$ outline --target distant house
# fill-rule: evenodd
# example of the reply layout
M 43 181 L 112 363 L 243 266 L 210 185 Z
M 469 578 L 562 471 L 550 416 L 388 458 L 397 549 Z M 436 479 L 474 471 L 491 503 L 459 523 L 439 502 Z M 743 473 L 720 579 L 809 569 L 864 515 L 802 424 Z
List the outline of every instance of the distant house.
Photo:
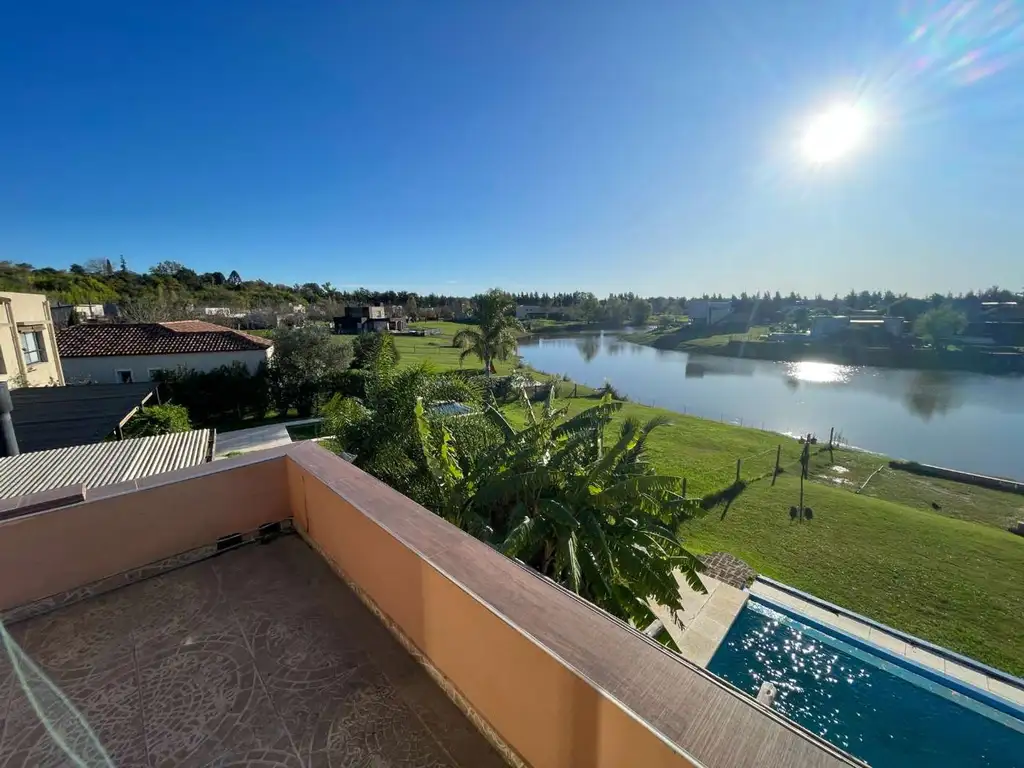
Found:
M 686 312 L 691 322 L 695 324 L 714 325 L 729 316 L 732 312 L 732 302 L 727 300 L 720 301 L 699 299 L 691 299 L 686 302 Z
M 253 373 L 273 355 L 273 341 L 203 321 L 179 321 L 161 323 L 77 325 L 58 331 L 57 343 L 64 369 L 65 380 L 69 383 L 126 383 L 152 381 L 163 371 L 173 370 L 180 367 L 205 372 L 240 361 Z
M 521 321 L 523 320 L 540 319 L 548 318 L 552 311 L 550 308 L 534 305 L 517 305 L 516 310 L 516 318 Z
M 217 317 L 240 318 L 245 316 L 245 312 L 239 312 L 227 307 L 204 307 L 200 310 L 204 316 L 211 317 Z
M 823 339 L 840 332 L 849 329 L 851 318 L 847 315 L 816 315 L 810 318 L 811 324 L 810 334 L 811 338 L 816 340 Z
M 118 305 L 113 303 L 99 304 L 83 304 L 75 305 L 58 303 L 49 305 L 53 323 L 57 327 L 66 327 L 70 322 L 73 313 L 79 322 L 100 321 L 116 318 L 120 313 Z
M 810 318 L 811 322 L 810 337 L 814 340 L 819 340 L 827 338 L 841 332 L 853 329 L 880 329 L 892 336 L 898 338 L 903 335 L 905 323 L 904 317 L 896 317 L 882 316 L 875 314 L 867 314 L 867 311 L 862 311 L 855 316 L 843 315 L 817 315 Z
M 23 386 L 31 387 L 64 384 L 64 376 L 56 344 L 55 329 L 49 303 L 43 294 L 1 292 L 0 297 L 0 381 L 6 381 L 11 389 Z
M 354 334 L 376 332 L 386 332 L 390 330 L 388 312 L 386 307 L 380 306 L 363 305 L 346 307 L 344 316 L 334 318 L 334 333 L 339 334 Z

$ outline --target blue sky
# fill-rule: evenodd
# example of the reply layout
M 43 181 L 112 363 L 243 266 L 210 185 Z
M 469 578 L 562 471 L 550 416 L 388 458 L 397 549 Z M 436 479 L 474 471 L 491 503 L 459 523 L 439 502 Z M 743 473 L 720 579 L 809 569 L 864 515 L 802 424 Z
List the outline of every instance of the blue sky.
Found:
M 989 286 L 1024 287 L 1024 45 L 1019 0 L 938 3 L 927 0 L 757 0 L 497 2 L 434 0 L 279 3 L 259 0 L 161 3 L 39 2 L 8 6 L 0 52 L 0 258 L 59 266 L 123 253 L 135 270 L 172 258 L 201 271 L 238 269 L 244 277 L 469 293 L 497 284 L 513 290 L 589 290 L 681 295 L 778 289 L 830 294 L 868 287 L 922 293 Z M 835 102 L 856 102 L 872 120 L 863 145 L 837 163 L 815 168 L 799 152 L 799 140 L 811 117 Z

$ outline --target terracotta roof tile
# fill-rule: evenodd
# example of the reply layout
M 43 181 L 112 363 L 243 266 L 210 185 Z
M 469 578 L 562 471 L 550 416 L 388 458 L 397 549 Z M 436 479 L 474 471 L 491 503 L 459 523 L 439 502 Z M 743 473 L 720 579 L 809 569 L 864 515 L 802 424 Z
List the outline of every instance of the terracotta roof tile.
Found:
M 272 341 L 211 323 L 200 321 L 178 321 L 161 323 L 119 324 L 81 324 L 62 329 L 57 333 L 58 350 L 61 357 L 81 357 L 154 355 L 265 350 L 273 345 Z

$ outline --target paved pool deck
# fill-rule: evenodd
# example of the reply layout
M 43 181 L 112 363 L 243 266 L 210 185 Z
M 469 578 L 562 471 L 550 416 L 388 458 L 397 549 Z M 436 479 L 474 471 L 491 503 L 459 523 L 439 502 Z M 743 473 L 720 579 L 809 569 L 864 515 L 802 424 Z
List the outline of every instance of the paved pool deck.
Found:
M 770 600 L 799 612 L 819 622 L 881 647 L 890 652 L 930 668 L 1018 705 L 1024 707 L 1024 687 L 1011 685 L 1006 682 L 917 646 L 898 635 L 808 601 L 761 581 L 755 581 L 750 588 L 750 594 Z
M 290 444 L 292 440 L 287 430 L 288 426 L 298 426 L 323 421 L 320 417 L 308 418 L 276 423 L 253 428 L 217 433 L 214 460 L 227 458 L 229 454 L 238 454 Z
M 703 573 L 700 578 L 708 592 L 702 593 L 692 589 L 680 574 L 675 573 L 684 610 L 676 614 L 674 622 L 669 609 L 659 605 L 652 605 L 652 610 L 661 621 L 684 658 L 703 667 L 707 666 L 729 628 L 749 597 L 747 593 Z

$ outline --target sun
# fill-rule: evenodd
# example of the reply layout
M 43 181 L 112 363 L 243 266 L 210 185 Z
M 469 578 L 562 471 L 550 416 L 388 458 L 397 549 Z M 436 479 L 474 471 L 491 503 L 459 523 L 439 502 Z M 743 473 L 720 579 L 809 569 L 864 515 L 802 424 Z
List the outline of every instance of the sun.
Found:
M 862 109 L 851 105 L 837 105 L 814 116 L 808 125 L 802 137 L 801 146 L 802 153 L 809 162 L 816 164 L 824 164 L 836 161 L 851 153 L 864 141 L 869 125 L 868 117 Z

